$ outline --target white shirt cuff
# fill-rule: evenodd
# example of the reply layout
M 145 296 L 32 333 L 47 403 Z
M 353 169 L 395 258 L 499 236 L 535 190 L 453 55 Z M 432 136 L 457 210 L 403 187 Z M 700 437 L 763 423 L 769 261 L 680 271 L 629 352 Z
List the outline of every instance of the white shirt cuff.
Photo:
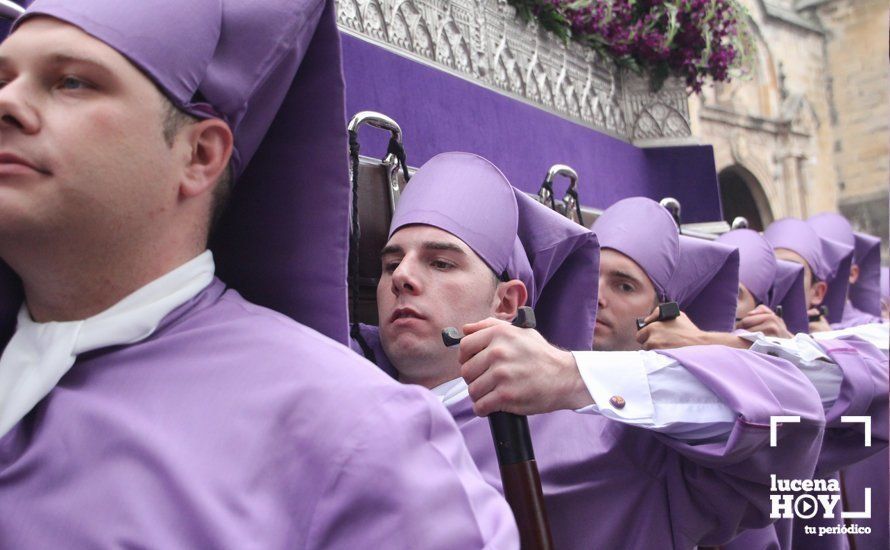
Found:
M 580 413 L 597 413 L 614 419 L 637 424 L 651 424 L 653 420 L 654 410 L 645 367 L 640 353 L 635 351 L 609 352 L 587 351 L 583 352 L 572 352 L 582 378 L 595 404 L 575 410 Z

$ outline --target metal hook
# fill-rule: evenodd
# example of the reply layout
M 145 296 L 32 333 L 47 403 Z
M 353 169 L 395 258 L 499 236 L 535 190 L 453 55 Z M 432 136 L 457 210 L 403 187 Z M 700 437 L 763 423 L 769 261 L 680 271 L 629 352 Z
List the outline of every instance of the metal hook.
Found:
M 735 230 L 738 229 L 746 229 L 750 227 L 747 218 L 742 216 L 738 216 L 733 219 L 731 225 L 731 229 Z
M 678 230 L 679 231 L 681 227 L 681 206 L 679 201 L 672 197 L 666 197 L 658 203 L 669 212 L 674 220 Z
M 400 126 L 391 118 L 381 113 L 372 111 L 361 111 L 353 116 L 347 126 L 347 130 L 351 132 L 357 132 L 359 127 L 364 124 L 368 125 L 381 130 L 389 131 L 392 139 L 402 146 L 403 142 L 403 135 Z M 382 161 L 386 166 L 389 186 L 391 212 L 395 212 L 396 205 L 400 197 L 400 190 L 397 175 L 399 168 L 399 161 L 394 154 L 387 154 Z
M 538 195 L 539 201 L 557 211 L 552 189 L 552 183 L 556 176 L 562 176 L 568 178 L 570 183 L 565 195 L 562 200 L 565 210 L 564 215 L 576 222 L 583 225 L 580 215 L 580 206 L 578 202 L 578 175 L 576 171 L 568 165 L 560 164 L 555 164 L 549 169 Z

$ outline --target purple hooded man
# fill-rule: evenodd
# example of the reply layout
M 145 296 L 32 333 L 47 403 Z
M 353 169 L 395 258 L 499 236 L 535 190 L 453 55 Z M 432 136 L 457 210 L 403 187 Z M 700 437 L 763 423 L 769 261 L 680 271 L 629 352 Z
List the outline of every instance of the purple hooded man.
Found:
M 837 241 L 821 238 L 806 222 L 792 218 L 785 218 L 771 223 L 764 233 L 764 237 L 773 247 L 779 259 L 796 262 L 804 266 L 805 272 L 804 285 L 808 304 L 808 314 L 811 319 L 810 333 L 831 330 L 830 323 L 837 322 L 842 318 L 849 282 L 849 275 L 853 252 L 853 248 Z M 827 312 L 823 314 L 823 305 Z
M 759 242 L 754 257 L 770 261 L 764 266 L 751 265 L 752 254 L 742 254 L 735 239 L 724 238 L 714 242 L 682 235 L 678 237 L 679 253 L 674 271 L 666 284 L 666 295 L 678 302 L 682 312 L 679 318 L 671 322 L 653 323 L 636 333 L 636 340 L 643 349 L 667 349 L 693 345 L 723 345 L 746 350 L 751 345 L 732 333 L 732 329 L 749 325 L 776 335 L 788 335 L 784 322 L 767 309 L 776 277 L 776 262 L 771 249 L 756 233 L 751 232 Z M 616 250 L 622 250 L 625 256 L 641 266 L 652 261 L 646 247 L 650 245 L 641 239 L 642 245 L 632 246 L 626 236 L 628 229 L 613 222 L 599 228 L 605 242 L 610 242 L 613 232 Z
M 810 217 L 807 222 L 821 238 L 834 240 L 852 248 L 854 252 L 850 269 L 848 298 L 844 306 L 843 318 L 838 322 L 832 324 L 832 328 L 844 328 L 877 322 L 881 322 L 880 299 L 880 239 L 863 233 L 854 232 L 848 220 L 839 214 L 828 212 Z
M 227 185 L 239 177 L 255 155 L 310 46 L 337 47 L 333 2 L 208 0 L 36 0 L 0 47 L 0 255 L 21 280 L 24 297 L 13 334 L 0 360 L 0 548 L 20 548 L 443 548 L 518 547 L 517 528 L 506 503 L 480 476 L 451 417 L 427 392 L 394 383 L 345 347 L 276 312 L 249 303 L 214 277 L 214 259 L 206 247 L 210 223 L 223 203 Z M 319 230 L 342 232 L 342 225 Z
M 739 272 L 739 286 L 736 328 L 778 337 L 791 337 L 798 332 L 807 332 L 808 326 L 804 286 L 804 268 L 799 264 L 777 259 L 771 245 L 757 232 L 747 229 L 740 229 L 725 233 L 718 238 L 717 242 L 738 248 L 740 257 Z M 781 306 L 782 316 L 776 314 Z
M 365 328 L 381 364 L 402 381 L 423 384 L 442 400 L 456 420 L 478 466 L 492 486 L 502 487 L 486 415 L 497 410 L 530 415 L 529 423 L 556 548 L 564 549 L 686 547 L 729 540 L 740 529 L 769 523 L 769 474 L 809 476 L 814 465 L 824 418 L 816 394 L 796 368 L 781 360 L 714 346 L 664 352 L 628 351 L 588 351 L 592 345 L 637 350 L 635 317 L 647 316 L 667 293 L 679 251 L 677 232 L 670 214 L 648 199 L 616 204 L 617 221 L 630 214 L 629 227 L 639 230 L 641 220 L 667 232 L 637 240 L 640 247 L 656 241 L 647 255 L 657 286 L 636 263 L 612 249 L 602 250 L 599 281 L 593 235 L 512 188 L 501 172 L 486 160 L 464 152 L 438 155 L 421 167 L 401 195 L 382 256 L 383 275 L 378 288 L 379 332 Z M 802 423 L 782 425 L 779 436 L 795 458 L 767 446 L 769 415 L 800 414 Z M 535 306 L 539 330 L 516 328 L 508 322 L 521 304 Z M 450 324 L 465 333 L 458 350 L 442 346 L 439 331 Z M 735 366 L 717 374 L 716 365 Z

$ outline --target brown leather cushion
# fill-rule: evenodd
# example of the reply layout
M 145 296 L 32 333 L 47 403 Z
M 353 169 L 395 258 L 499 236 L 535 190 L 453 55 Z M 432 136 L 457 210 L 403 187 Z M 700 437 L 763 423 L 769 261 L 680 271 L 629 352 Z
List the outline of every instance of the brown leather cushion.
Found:
M 373 325 L 378 325 L 376 298 L 376 288 L 382 271 L 379 253 L 386 244 L 392 213 L 389 185 L 389 177 L 390 167 L 379 160 L 361 156 L 359 161 L 358 180 L 358 212 L 360 235 L 358 250 L 359 257 L 357 302 L 350 320 Z M 400 170 L 395 176 L 400 189 L 404 189 L 405 181 Z M 353 290 L 350 286 L 350 301 L 353 297 Z

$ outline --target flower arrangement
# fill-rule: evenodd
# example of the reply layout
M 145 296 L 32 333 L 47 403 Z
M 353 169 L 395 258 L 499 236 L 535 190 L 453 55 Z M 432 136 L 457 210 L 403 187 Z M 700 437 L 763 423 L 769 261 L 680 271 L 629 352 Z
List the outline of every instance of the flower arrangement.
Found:
M 535 18 L 545 28 L 566 40 L 574 39 L 614 59 L 618 64 L 640 73 L 647 72 L 654 91 L 658 90 L 669 75 L 685 77 L 686 85 L 698 94 L 708 77 L 716 82 L 723 82 L 741 74 L 753 51 L 745 8 L 734 0 L 507 0 L 526 21 Z

